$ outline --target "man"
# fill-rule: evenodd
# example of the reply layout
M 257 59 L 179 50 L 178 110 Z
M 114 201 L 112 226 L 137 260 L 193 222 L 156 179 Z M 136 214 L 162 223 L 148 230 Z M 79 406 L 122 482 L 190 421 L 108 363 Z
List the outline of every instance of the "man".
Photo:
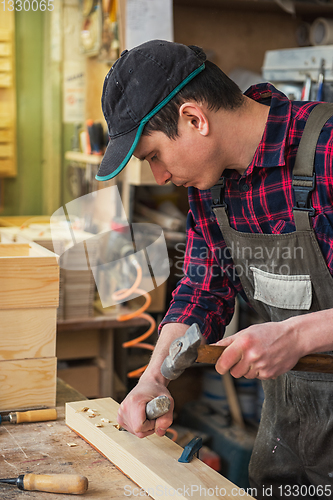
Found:
M 103 89 L 102 106 L 109 130 L 110 141 L 96 179 L 105 180 L 114 177 L 125 167 L 132 154 L 148 161 L 158 184 L 170 182 L 188 187 L 190 207 L 187 225 L 187 246 L 183 277 L 174 293 L 170 307 L 161 325 L 160 336 L 148 367 L 136 386 L 120 406 L 118 422 L 140 438 L 155 433 L 161 436 L 172 423 L 172 411 L 152 422 L 145 419 L 145 404 L 161 393 L 171 397 L 160 368 L 173 340 L 183 335 L 190 324 L 197 322 L 207 342 L 228 346 L 216 365 L 217 371 L 222 374 L 229 370 L 234 377 L 258 378 L 264 381 L 265 401 L 260 427 L 250 466 L 250 479 L 260 498 L 265 498 L 265 488 L 272 488 L 273 498 L 286 498 L 330 496 L 333 473 L 331 462 L 333 414 L 331 410 L 333 375 L 288 372 L 303 355 L 333 349 L 333 282 L 333 224 L 332 183 L 333 109 L 317 109 L 309 120 L 309 115 L 317 103 L 291 102 L 271 85 L 263 84 L 252 87 L 243 95 L 235 84 L 216 66 L 205 60 L 205 55 L 199 48 L 155 40 L 124 52 L 107 75 Z M 264 323 L 252 326 L 221 341 L 225 328 L 232 316 L 237 292 L 262 315 Z

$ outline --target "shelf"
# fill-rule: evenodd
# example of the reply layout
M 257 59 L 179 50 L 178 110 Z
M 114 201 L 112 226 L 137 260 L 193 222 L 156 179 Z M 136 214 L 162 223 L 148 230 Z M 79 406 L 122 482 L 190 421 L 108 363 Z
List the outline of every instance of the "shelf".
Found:
M 98 165 L 100 164 L 102 159 L 102 155 L 91 155 L 75 151 L 67 151 L 65 154 L 65 159 L 70 161 L 74 161 L 80 163 Z

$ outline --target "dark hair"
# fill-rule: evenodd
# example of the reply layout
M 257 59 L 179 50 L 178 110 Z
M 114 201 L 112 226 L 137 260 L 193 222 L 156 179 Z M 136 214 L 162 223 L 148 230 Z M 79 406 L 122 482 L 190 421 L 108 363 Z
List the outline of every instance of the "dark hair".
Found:
M 226 109 L 233 109 L 238 108 L 243 104 L 244 100 L 243 94 L 239 88 L 220 68 L 210 61 L 206 61 L 204 70 L 200 73 L 181 90 L 177 93 L 175 97 L 150 119 L 143 131 L 143 135 L 149 135 L 154 131 L 160 131 L 167 135 L 170 139 L 175 139 L 178 135 L 178 131 L 179 107 L 185 102 L 190 100 L 200 103 L 206 103 L 210 110 L 216 111 L 221 108 Z

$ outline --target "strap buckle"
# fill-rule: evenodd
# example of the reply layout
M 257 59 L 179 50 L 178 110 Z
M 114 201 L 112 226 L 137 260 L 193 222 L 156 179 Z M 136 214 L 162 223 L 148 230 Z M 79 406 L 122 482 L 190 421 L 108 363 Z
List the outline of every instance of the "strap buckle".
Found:
M 311 204 L 311 200 L 310 193 L 314 190 L 315 184 L 315 172 L 311 177 L 305 176 L 293 175 L 292 186 L 294 190 L 295 198 L 295 205 L 292 209 L 303 211 L 307 211 L 309 214 L 309 216 L 315 216 L 315 210 Z
M 220 207 L 227 208 L 227 206 L 224 200 L 224 199 L 225 180 L 223 176 L 210 190 L 211 191 L 212 201 L 211 209 L 218 208 Z

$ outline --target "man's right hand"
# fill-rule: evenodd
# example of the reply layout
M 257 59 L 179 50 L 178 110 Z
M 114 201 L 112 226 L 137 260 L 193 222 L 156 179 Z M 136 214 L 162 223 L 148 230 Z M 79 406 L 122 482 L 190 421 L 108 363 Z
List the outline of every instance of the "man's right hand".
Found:
M 163 436 L 171 425 L 173 421 L 173 414 L 174 402 L 167 388 L 162 384 L 154 383 L 146 381 L 140 379 L 138 385 L 128 394 L 119 407 L 117 420 L 120 425 L 128 431 L 140 438 L 148 436 L 155 433 L 159 436 Z M 148 402 L 156 397 L 161 395 L 165 395 L 169 398 L 171 403 L 169 412 L 155 420 L 148 420 L 146 416 L 146 406 Z
M 162 329 L 157 343 L 148 366 L 142 375 L 137 385 L 126 397 L 119 407 L 117 420 L 120 425 L 130 432 L 141 438 L 148 436 L 154 433 L 162 437 L 171 425 L 173 420 L 173 414 L 174 402 L 167 388 L 169 382 L 161 373 L 160 369 L 165 358 L 169 353 L 169 347 L 174 340 L 184 335 L 189 325 L 178 323 L 167 323 Z M 148 420 L 146 416 L 146 407 L 147 403 L 156 397 L 162 395 L 166 395 L 171 400 L 170 410 L 164 415 L 152 421 Z

